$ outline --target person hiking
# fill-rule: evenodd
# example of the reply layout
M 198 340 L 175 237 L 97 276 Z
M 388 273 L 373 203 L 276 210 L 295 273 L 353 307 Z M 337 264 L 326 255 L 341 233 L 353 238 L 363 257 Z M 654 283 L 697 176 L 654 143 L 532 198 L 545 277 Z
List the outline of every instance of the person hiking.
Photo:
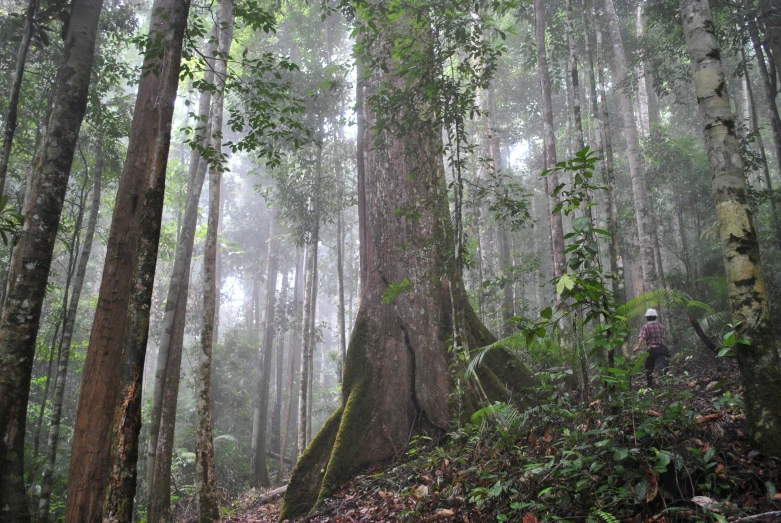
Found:
M 664 326 L 657 321 L 658 314 L 654 308 L 648 308 L 645 313 L 647 323 L 642 326 L 640 330 L 637 346 L 633 349 L 633 353 L 638 351 L 644 341 L 647 343 L 649 355 L 644 365 L 647 378 L 648 387 L 653 387 L 654 383 L 654 370 L 658 360 L 661 373 L 664 374 L 667 364 L 667 359 L 669 355 L 668 349 L 664 343 Z

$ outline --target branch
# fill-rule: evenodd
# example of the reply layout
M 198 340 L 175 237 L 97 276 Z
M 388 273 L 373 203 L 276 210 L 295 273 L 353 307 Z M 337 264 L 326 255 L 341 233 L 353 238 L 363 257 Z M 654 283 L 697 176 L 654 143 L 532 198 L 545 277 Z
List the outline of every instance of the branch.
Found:
M 718 347 L 708 336 L 704 331 L 696 319 L 689 317 L 688 319 L 695 331 L 698 336 L 705 346 L 707 348 L 714 353 L 718 353 Z
M 286 485 L 267 492 L 259 497 L 255 502 L 255 506 L 263 505 L 285 494 L 287 489 L 287 485 Z
M 781 511 L 773 511 L 740 518 L 732 521 L 732 523 L 736 523 L 740 522 L 749 521 L 759 520 L 766 517 L 774 517 L 781 516 Z

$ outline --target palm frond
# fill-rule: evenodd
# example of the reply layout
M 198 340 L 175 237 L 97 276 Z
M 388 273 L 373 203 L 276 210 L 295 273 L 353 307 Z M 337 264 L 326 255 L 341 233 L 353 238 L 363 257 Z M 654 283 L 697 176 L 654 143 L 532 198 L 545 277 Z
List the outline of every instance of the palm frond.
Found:
M 616 309 L 616 313 L 620 316 L 622 316 L 629 320 L 639 317 L 644 314 L 645 310 L 650 307 L 655 306 L 686 305 L 692 302 L 691 298 L 685 293 L 676 289 L 670 289 L 663 288 L 645 293 L 630 300 L 620 305 Z

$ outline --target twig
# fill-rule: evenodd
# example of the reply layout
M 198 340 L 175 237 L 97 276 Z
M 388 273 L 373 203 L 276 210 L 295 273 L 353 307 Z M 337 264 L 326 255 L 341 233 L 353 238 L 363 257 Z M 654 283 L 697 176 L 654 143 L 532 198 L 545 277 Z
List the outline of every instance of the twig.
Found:
M 730 523 L 736 523 L 745 521 L 749 521 L 758 520 L 761 518 L 775 516 L 781 516 L 781 511 L 771 511 L 773 512 L 768 512 L 740 518 L 731 521 Z

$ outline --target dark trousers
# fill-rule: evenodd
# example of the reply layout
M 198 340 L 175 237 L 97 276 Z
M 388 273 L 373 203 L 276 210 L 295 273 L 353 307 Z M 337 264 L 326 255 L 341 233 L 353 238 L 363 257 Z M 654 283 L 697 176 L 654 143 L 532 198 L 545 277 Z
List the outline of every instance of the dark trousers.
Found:
M 649 349 L 649 355 L 645 362 L 644 366 L 647 378 L 648 387 L 652 387 L 654 384 L 654 370 L 658 362 L 661 374 L 664 375 L 668 364 L 669 352 L 667 348 L 663 346 L 656 346 Z

